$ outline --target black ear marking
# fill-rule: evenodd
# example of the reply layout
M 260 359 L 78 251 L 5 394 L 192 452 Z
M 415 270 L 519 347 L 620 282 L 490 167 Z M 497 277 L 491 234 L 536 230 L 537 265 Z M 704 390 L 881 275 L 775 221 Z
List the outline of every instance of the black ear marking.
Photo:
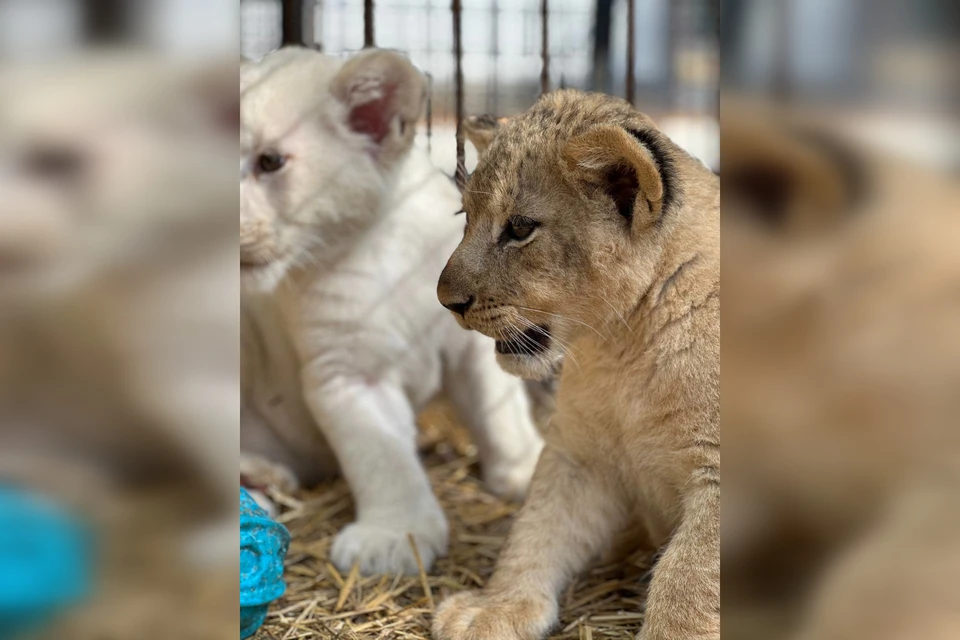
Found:
M 784 218 L 788 210 L 788 204 L 794 197 L 796 186 L 792 177 L 785 168 L 771 163 L 766 165 L 754 165 L 737 168 L 724 178 L 724 187 L 730 194 L 750 204 L 750 210 L 757 219 L 769 228 L 779 228 L 784 222 Z
M 617 165 L 609 170 L 605 177 L 605 191 L 613 200 L 620 215 L 628 221 L 632 220 L 634 207 L 639 190 L 639 181 L 633 168 L 626 165 Z
M 675 162 L 661 134 L 654 130 L 648 130 L 626 129 L 629 133 L 643 145 L 651 154 L 660 177 L 663 192 L 660 210 L 661 216 L 673 207 L 679 198 L 678 175 Z

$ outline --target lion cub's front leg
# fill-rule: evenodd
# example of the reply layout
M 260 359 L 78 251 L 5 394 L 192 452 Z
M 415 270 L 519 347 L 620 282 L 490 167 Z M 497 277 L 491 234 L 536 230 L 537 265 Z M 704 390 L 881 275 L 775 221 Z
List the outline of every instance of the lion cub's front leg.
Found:
M 496 571 L 483 591 L 457 594 L 442 604 L 434 620 L 433 631 L 435 640 L 540 640 L 556 624 L 558 609 L 557 596 L 572 576 L 576 574 L 611 541 L 624 522 L 624 515 L 609 489 L 601 485 L 600 477 L 547 447 L 541 456 L 532 481 L 529 496 L 514 525 L 499 559 Z
M 654 570 L 648 597 L 645 623 L 637 640 L 720 640 L 720 545 L 719 530 L 720 500 L 719 471 L 713 468 L 705 468 L 697 471 L 689 486 L 684 503 L 681 523 Z

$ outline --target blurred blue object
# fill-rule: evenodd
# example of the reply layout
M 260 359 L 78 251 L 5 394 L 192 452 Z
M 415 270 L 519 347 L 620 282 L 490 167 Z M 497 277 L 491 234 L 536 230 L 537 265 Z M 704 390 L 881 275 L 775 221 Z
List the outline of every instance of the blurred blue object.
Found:
M 254 634 L 263 622 L 270 602 L 280 597 L 285 592 L 285 585 L 282 579 L 285 557 L 288 549 L 290 537 L 286 528 L 272 519 L 242 487 L 240 493 L 240 602 L 241 638 L 246 638 Z
M 92 548 L 90 532 L 81 522 L 51 500 L 18 487 L 0 484 L 0 638 L 7 640 L 18 639 L 37 631 L 67 607 L 83 599 L 90 590 Z

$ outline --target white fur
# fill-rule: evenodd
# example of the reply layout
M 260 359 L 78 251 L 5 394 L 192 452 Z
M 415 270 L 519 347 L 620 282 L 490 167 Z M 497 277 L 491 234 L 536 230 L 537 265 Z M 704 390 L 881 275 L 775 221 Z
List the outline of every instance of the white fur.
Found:
M 257 223 L 274 261 L 245 275 L 242 302 L 243 409 L 241 449 L 290 466 L 302 482 L 314 482 L 340 467 L 355 496 L 357 519 L 337 536 L 331 552 L 334 563 L 345 572 L 357 561 L 363 573 L 416 573 L 417 565 L 406 534 L 414 534 L 422 562 L 428 567 L 448 549 L 448 525 L 417 456 L 415 415 L 443 389 L 477 440 L 486 481 L 496 493 L 518 495 L 526 489 L 541 448 L 523 383 L 498 368 L 491 339 L 463 330 L 435 298 L 440 272 L 464 232 L 458 191 L 419 150 L 408 150 L 411 134 L 395 123 L 379 148 L 347 128 L 344 107 L 326 92 L 326 84 L 338 71 L 339 61 L 315 53 L 285 50 L 249 76 L 261 82 L 244 97 L 241 164 L 251 165 L 268 145 L 292 156 L 282 173 L 242 178 L 242 225 Z M 391 145 L 395 160 L 387 162 L 380 150 Z M 270 75 L 282 60 L 288 67 Z M 302 118 L 312 108 L 314 118 Z

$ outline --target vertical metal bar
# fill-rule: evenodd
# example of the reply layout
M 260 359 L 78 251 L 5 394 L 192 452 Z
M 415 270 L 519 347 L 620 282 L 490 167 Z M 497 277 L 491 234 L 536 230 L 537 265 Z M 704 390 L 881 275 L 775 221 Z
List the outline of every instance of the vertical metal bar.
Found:
M 106 43 L 114 43 L 129 36 L 128 30 L 131 11 L 127 3 L 122 0 L 83 0 L 83 26 L 84 36 L 88 42 L 99 44 Z
M 364 0 L 364 48 L 370 48 L 375 46 L 374 0 Z
M 636 25 L 635 4 L 635 0 L 627 0 L 627 57 L 626 72 L 625 97 L 627 101 L 633 104 L 635 95 L 635 30 Z
M 562 90 L 567 88 L 566 73 L 570 57 L 569 46 L 569 38 L 561 38 L 560 51 L 560 75 L 558 88 Z M 559 14 L 563 32 L 568 34 L 569 30 L 569 20 L 571 12 L 569 7 L 560 10 Z
M 428 72 L 426 73 L 427 83 L 426 123 L 426 134 L 428 155 L 432 155 L 432 109 L 433 87 L 433 76 Z
M 303 20 L 303 0 L 282 0 L 282 43 L 285 45 L 300 45 L 304 44 Z
M 464 117 L 463 91 L 462 52 L 461 25 L 462 19 L 461 0 L 452 0 L 453 28 L 453 40 L 455 63 L 455 95 L 457 124 L 456 129 L 456 154 L 457 158 L 456 175 L 456 184 L 462 192 L 466 182 L 465 151 L 462 125 Z
M 500 12 L 498 0 L 492 0 L 490 12 L 491 18 L 491 32 L 490 37 L 491 43 L 490 56 L 491 72 L 488 84 L 487 93 L 487 112 L 494 115 L 499 114 L 499 96 L 498 92 L 499 58 L 500 54 L 499 47 L 499 22 Z
M 668 101 L 667 106 L 670 110 L 675 109 L 678 103 L 680 79 L 679 80 L 678 54 L 682 40 L 679 32 L 678 5 L 680 0 L 667 4 L 668 17 L 667 26 L 667 55 L 666 59 L 667 71 L 667 84 L 664 90 L 664 95 Z
M 791 41 L 790 7 L 786 0 L 777 0 L 774 10 L 776 14 L 774 48 L 772 53 L 773 61 L 773 74 L 771 92 L 774 101 L 781 102 L 788 102 L 792 92 L 790 67 L 791 67 Z
M 549 15 L 548 0 L 541 0 L 540 12 L 541 16 L 541 47 L 542 67 L 540 80 L 541 86 L 541 95 L 550 92 L 549 67 L 549 36 L 548 32 L 549 20 Z
M 303 12 L 303 27 L 305 44 L 309 47 L 319 50 L 316 29 L 316 16 L 318 9 L 318 0 L 305 0 Z
M 595 7 L 593 54 L 593 69 L 591 89 L 595 91 L 607 92 L 609 81 L 609 53 L 611 24 L 613 0 L 597 0 Z
M 339 29 L 336 31 L 338 35 L 338 42 L 336 48 L 330 47 L 331 51 L 344 51 L 346 47 L 346 35 L 347 31 L 346 26 L 346 17 L 348 0 L 340 0 L 339 7 Z

